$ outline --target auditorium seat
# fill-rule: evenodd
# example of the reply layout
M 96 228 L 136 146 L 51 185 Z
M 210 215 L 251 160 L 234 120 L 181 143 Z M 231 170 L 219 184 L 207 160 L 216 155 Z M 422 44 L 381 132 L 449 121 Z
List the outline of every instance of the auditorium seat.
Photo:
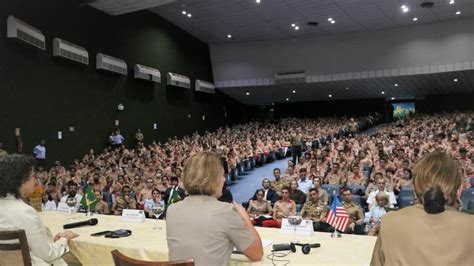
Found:
M 340 186 L 338 185 L 323 184 L 321 187 L 327 192 L 329 196 L 333 196 L 334 195 L 339 196 L 340 194 Z
M 350 185 L 346 187 L 349 188 L 351 190 L 352 194 L 355 194 L 360 195 L 360 191 L 362 191 L 362 195 L 363 194 L 366 188 L 365 186 L 361 185 Z
M 111 252 L 111 253 L 113 257 L 115 265 L 116 266 L 194 266 L 195 264 L 193 259 L 188 260 L 170 261 L 147 261 L 135 259 L 129 257 L 124 255 L 119 251 L 116 249 Z
M 460 199 L 463 204 L 464 211 L 465 210 L 467 210 L 469 206 L 469 201 L 474 201 L 474 188 L 467 188 L 462 191 Z
M 414 197 L 412 196 L 402 196 L 404 197 L 399 197 L 398 202 L 399 208 L 403 208 L 409 206 L 414 205 Z
M 414 195 L 414 191 L 413 188 L 410 188 L 402 187 L 398 196 L 400 197 L 398 198 L 407 197 L 412 197 L 413 199 Z

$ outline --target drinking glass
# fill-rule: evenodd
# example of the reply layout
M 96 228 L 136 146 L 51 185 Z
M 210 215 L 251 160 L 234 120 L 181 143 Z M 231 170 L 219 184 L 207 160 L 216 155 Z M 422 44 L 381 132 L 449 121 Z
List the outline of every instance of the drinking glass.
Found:
M 302 220 L 301 213 L 300 215 L 299 211 L 288 217 L 288 221 L 292 226 L 293 224 L 294 230 L 294 240 L 291 242 L 296 243 L 298 243 L 298 240 L 296 238 L 296 230 L 298 225 L 301 224 Z
M 156 217 L 157 221 L 156 225 L 153 228 L 154 230 L 161 229 L 158 224 L 159 224 L 159 218 L 162 213 L 163 213 L 164 209 L 164 207 L 162 203 L 154 203 L 153 207 L 151 209 L 151 213 Z
M 66 201 L 67 206 L 70 208 L 70 215 L 71 215 L 69 219 L 69 220 L 73 220 L 74 218 L 75 211 L 75 207 L 77 203 L 77 202 L 76 198 L 68 198 Z

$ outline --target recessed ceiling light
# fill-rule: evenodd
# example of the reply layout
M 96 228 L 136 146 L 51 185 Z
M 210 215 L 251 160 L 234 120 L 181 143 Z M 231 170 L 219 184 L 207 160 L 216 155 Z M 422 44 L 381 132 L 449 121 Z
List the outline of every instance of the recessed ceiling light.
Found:
M 191 15 L 193 14 L 189 13 L 187 15 L 189 18 L 193 16 Z
M 395 97 L 391 97 L 391 100 L 395 100 Z
M 249 96 L 251 94 L 248 92 L 246 92 L 246 95 Z
M 449 3 L 450 4 L 454 4 L 456 2 L 454 0 L 450 0 Z
M 295 94 L 296 92 L 296 90 L 294 90 L 291 92 Z
M 330 17 L 329 19 L 328 17 L 328 21 L 331 21 L 334 20 Z
M 275 105 L 275 103 L 272 103 L 272 105 Z
M 333 95 L 329 94 L 328 97 L 331 98 L 332 96 Z
M 455 82 L 458 82 L 458 79 L 456 78 L 452 80 Z
M 386 92 L 382 91 L 381 94 L 384 95 L 385 93 Z
M 294 28 L 296 25 L 295 23 L 292 23 L 291 26 L 292 27 Z
M 407 9 L 407 6 L 406 5 L 402 5 L 401 8 L 402 9 Z
M 260 0 L 256 0 L 256 3 L 260 3 L 261 1 Z
M 299 26 L 295 26 L 294 28 L 295 30 L 299 30 Z
M 231 39 L 229 38 L 232 38 L 232 36 L 233 35 L 229 34 L 228 33 L 227 38 Z
M 333 20 L 332 19 L 331 24 L 334 24 L 335 22 L 335 20 Z
M 346 87 L 346 90 L 349 90 L 349 87 Z
M 416 17 L 412 19 L 414 20 L 412 21 L 418 21 L 418 18 Z
M 397 87 L 398 87 L 398 83 L 395 83 L 394 86 Z
M 461 13 L 461 11 L 457 11 L 456 14 L 456 15 L 460 15 Z
M 289 98 L 286 98 L 286 101 L 289 101 Z
M 188 14 L 187 13 L 187 12 L 183 10 L 182 13 L 184 15 Z

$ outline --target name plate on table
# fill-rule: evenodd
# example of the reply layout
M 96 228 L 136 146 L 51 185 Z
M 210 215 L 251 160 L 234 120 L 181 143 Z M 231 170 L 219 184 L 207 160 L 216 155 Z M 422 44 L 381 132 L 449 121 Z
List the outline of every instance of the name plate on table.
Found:
M 59 213 L 70 214 L 71 214 L 71 208 L 65 203 L 60 203 L 62 202 L 58 203 L 57 210 Z
M 294 234 L 302 236 L 311 236 L 313 232 L 313 221 L 309 220 L 302 220 L 302 221 L 296 228 L 296 233 L 295 230 L 295 226 L 290 224 L 288 220 L 289 219 L 282 219 L 281 233 L 284 234 L 290 234 L 290 235 Z
M 124 209 L 122 212 L 122 216 L 121 220 L 124 222 L 131 223 L 140 223 L 145 221 L 145 215 L 143 210 L 128 209 Z

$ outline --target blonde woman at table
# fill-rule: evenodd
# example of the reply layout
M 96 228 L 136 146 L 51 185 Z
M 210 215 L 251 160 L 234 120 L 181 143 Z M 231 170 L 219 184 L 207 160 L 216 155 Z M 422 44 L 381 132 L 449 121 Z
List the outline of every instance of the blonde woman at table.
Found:
M 216 200 L 221 196 L 223 186 L 225 181 L 223 168 L 219 156 L 213 152 L 200 152 L 190 157 L 185 164 L 182 180 L 184 187 L 190 196 L 181 201 L 171 205 L 167 210 L 166 226 L 170 260 L 194 259 L 196 265 L 200 266 L 215 265 L 228 265 L 234 246 L 252 261 L 259 261 L 263 255 L 263 250 L 260 237 L 253 226 L 245 209 L 239 204 L 231 204 Z
M 32 156 L 12 154 L 7 156 L 0 160 L 0 231 L 5 231 L 23 229 L 25 232 L 30 252 L 31 261 L 32 265 L 67 265 L 62 256 L 67 252 L 69 240 L 79 236 L 71 231 L 67 230 L 62 233 L 57 234 L 54 238 L 48 228 L 44 226 L 37 213 L 33 208 L 22 201 L 21 198 L 26 198 L 35 191 L 36 183 L 34 172 L 34 168 L 35 160 Z M 10 261 L 7 265 L 15 264 Z M 3 262 L 0 257 L 0 264 Z M 74 260 L 73 256 L 69 257 Z
M 390 212 L 384 215 L 380 226 L 379 235 L 376 242 L 372 257 L 371 265 L 472 265 L 472 250 L 474 246 L 474 239 L 472 234 L 474 227 L 473 216 L 456 210 L 455 205 L 460 192 L 461 180 L 459 166 L 447 155 L 436 150 L 422 158 L 414 168 L 414 191 L 421 204 L 404 208 L 396 212 Z

